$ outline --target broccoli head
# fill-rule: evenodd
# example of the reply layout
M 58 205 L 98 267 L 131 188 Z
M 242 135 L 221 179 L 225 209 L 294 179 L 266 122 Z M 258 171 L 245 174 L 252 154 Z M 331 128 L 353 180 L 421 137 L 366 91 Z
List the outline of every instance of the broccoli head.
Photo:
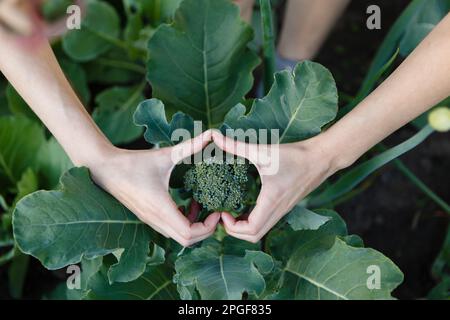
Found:
M 185 175 L 185 188 L 193 193 L 193 198 L 209 211 L 234 211 L 242 207 L 246 192 L 246 184 L 248 180 L 247 172 L 248 174 L 249 165 L 245 163 L 227 163 L 224 161 L 220 161 L 216 158 L 212 157 L 194 165 Z

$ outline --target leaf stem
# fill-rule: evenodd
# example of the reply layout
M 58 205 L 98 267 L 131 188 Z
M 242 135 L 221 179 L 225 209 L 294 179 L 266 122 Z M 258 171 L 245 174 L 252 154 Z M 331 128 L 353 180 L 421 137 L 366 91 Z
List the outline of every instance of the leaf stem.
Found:
M 272 11 L 271 4 L 270 0 L 260 0 L 261 20 L 262 24 L 263 36 L 263 50 L 264 72 L 264 85 L 265 93 L 267 94 L 271 87 L 273 82 L 274 73 L 276 72 L 275 59 L 275 50 L 274 37 L 275 39 L 274 31 Z
M 108 42 L 113 45 L 127 52 L 131 51 L 129 50 L 131 49 L 135 50 L 144 56 L 147 54 L 146 50 L 142 50 L 144 49 L 138 47 L 119 39 L 93 29 L 89 27 L 85 27 L 88 31 L 94 34 L 103 40 Z
M 131 103 L 136 100 L 144 89 L 146 85 L 146 81 L 144 80 L 138 85 L 128 99 L 123 105 L 120 110 L 125 110 L 129 108 Z
M 161 1 L 159 0 L 154 0 L 153 11 L 153 17 L 155 21 L 155 23 L 159 23 L 161 20 Z
M 0 156 L 0 166 L 2 167 L 5 174 L 8 179 L 14 184 L 16 183 L 15 179 L 9 167 L 7 166 L 3 156 L 1 154 Z
M 144 75 L 146 74 L 146 69 L 142 66 L 141 65 L 130 62 L 104 58 L 100 58 L 95 61 L 98 63 L 107 66 L 130 71 L 138 73 Z

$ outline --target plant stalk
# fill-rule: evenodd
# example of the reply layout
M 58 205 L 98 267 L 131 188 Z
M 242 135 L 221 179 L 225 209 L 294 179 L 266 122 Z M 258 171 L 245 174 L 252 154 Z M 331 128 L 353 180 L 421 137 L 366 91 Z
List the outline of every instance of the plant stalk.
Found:
M 104 58 L 99 58 L 96 63 L 99 63 L 103 65 L 116 68 L 134 72 L 144 75 L 146 75 L 146 69 L 142 66 L 138 64 L 130 62 Z
M 263 37 L 263 54 L 264 76 L 264 91 L 266 95 L 271 88 L 276 70 L 275 53 L 275 38 L 274 31 L 273 18 L 271 4 L 270 0 L 260 0 L 261 19 L 262 23 Z

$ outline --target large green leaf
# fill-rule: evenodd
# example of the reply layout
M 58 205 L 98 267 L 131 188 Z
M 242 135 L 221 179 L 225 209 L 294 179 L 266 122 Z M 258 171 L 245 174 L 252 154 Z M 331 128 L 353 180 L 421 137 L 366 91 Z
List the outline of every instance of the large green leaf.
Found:
M 178 295 L 172 280 L 173 272 L 173 268 L 167 265 L 163 265 L 165 261 L 165 250 L 155 244 L 151 255 L 147 259 L 147 269 L 139 278 L 133 281 L 125 283 L 115 283 L 111 285 L 108 280 L 107 271 L 111 263 L 112 257 L 99 258 L 92 260 L 82 259 L 81 290 L 70 290 L 64 289 L 65 299 L 73 300 L 88 299 L 99 299 L 103 300 L 122 299 L 177 299 Z
M 107 89 L 98 95 L 96 98 L 97 107 L 94 112 L 93 117 L 96 122 L 105 134 L 113 144 L 122 144 L 131 142 L 141 136 L 142 132 L 142 128 L 137 127 L 133 122 L 133 114 L 139 102 L 144 99 L 143 94 L 144 85 L 139 85 L 135 87 L 114 87 Z
M 117 40 L 120 30 L 120 20 L 115 10 L 112 6 L 105 2 L 94 0 L 89 0 L 88 3 L 86 15 L 82 20 L 81 28 L 78 30 L 72 30 L 63 37 L 63 48 L 67 55 L 73 59 L 79 61 L 90 61 L 109 50 L 113 44 L 117 44 Z
M 134 120 L 135 124 L 146 128 L 144 136 L 145 140 L 152 144 L 173 145 L 180 141 L 174 141 L 172 136 L 175 131 L 180 129 L 187 130 L 186 134 L 193 138 L 194 130 L 194 122 L 192 118 L 184 113 L 178 112 L 174 114 L 170 123 L 167 120 L 163 103 L 157 99 L 149 99 L 140 103 L 134 115 Z
M 251 89 L 253 82 L 252 71 L 258 63 L 258 58 L 247 47 L 248 42 L 252 39 L 253 34 L 251 28 L 240 20 L 238 7 L 227 0 L 184 0 L 175 14 L 173 25 L 162 25 L 150 40 L 149 47 L 148 77 L 153 89 L 153 96 L 162 100 L 169 110 L 180 110 L 189 114 L 196 120 L 201 120 L 209 127 L 216 127 L 221 124 L 226 113 L 237 103 L 241 101 L 246 93 Z
M 276 229 L 270 232 L 266 240 L 266 245 L 269 249 L 270 253 L 275 259 L 286 262 L 296 249 L 300 247 L 313 247 L 319 245 L 325 248 L 329 248 L 334 242 L 335 236 L 343 237 L 347 236 L 347 228 L 344 220 L 335 212 L 331 210 L 321 210 L 316 210 L 315 212 L 324 217 L 328 217 L 330 220 L 324 224 L 317 230 L 301 230 L 295 231 L 292 227 L 281 229 L 282 230 Z M 290 243 L 287 247 L 286 243 Z
M 102 267 L 106 270 L 106 266 L 103 265 L 103 257 L 98 257 L 93 259 L 89 259 L 83 258 L 81 262 L 81 271 L 79 281 L 80 286 L 78 290 L 78 288 L 68 287 L 67 282 L 63 282 L 59 285 L 52 291 L 44 296 L 44 299 L 55 300 L 81 300 L 87 296 L 88 290 L 88 284 L 92 277 L 96 275 L 100 271 Z
M 284 295 L 285 290 L 289 292 L 289 299 L 313 300 L 356 299 L 391 299 L 391 293 L 403 280 L 403 274 L 393 262 L 378 252 L 372 249 L 351 247 L 341 240 L 336 238 L 334 245 L 329 250 L 317 250 L 317 247 L 299 247 L 288 261 L 285 270 L 287 274 L 279 295 Z M 367 283 L 371 274 L 371 268 L 379 268 L 380 288 L 369 289 Z
M 233 108 L 227 115 L 224 123 L 226 127 L 237 129 L 264 129 L 279 130 L 279 143 L 295 142 L 306 139 L 320 133 L 322 127 L 334 119 L 337 112 L 338 97 L 335 82 L 330 72 L 325 67 L 313 62 L 305 61 L 298 64 L 293 73 L 286 70 L 275 74 L 275 81 L 270 91 L 266 97 L 255 101 L 249 113 L 245 116 L 246 110 L 244 105 L 240 104 Z
M 250 293 L 257 296 L 263 292 L 265 288 L 265 281 L 263 275 L 269 273 L 273 267 L 273 261 L 270 256 L 260 251 L 255 251 L 247 250 L 243 253 L 235 247 L 233 252 L 223 248 L 216 242 L 210 242 L 181 256 L 175 263 L 176 274 L 174 279 L 179 287 L 179 291 L 184 288 L 195 287 L 203 300 L 221 299 L 241 299 L 244 292 Z
M 44 1 L 41 7 L 41 12 L 44 18 L 48 20 L 53 21 L 66 15 L 67 8 L 74 3 L 73 2 L 72 0 L 53 0 L 51 1 Z
M 117 283 L 110 285 L 105 274 L 98 273 L 91 278 L 88 285 L 89 287 L 89 292 L 86 298 L 96 300 L 178 300 L 179 298 L 176 287 L 172 280 L 173 274 L 171 268 L 167 265 L 164 264 L 156 266 L 151 266 L 147 268 L 146 272 L 137 279 L 131 282 L 123 283 Z
M 98 257 L 93 259 L 89 259 L 83 258 L 81 262 L 81 271 L 79 281 L 80 286 L 78 290 L 78 288 L 68 287 L 66 280 L 59 285 L 51 292 L 45 295 L 43 299 L 56 300 L 80 300 L 85 299 L 89 291 L 88 286 L 90 279 L 97 275 L 101 269 L 107 272 L 107 267 L 103 265 L 103 257 Z
M 302 206 L 296 205 L 286 217 L 286 220 L 293 230 L 297 231 L 302 230 L 316 230 L 320 228 L 324 224 L 333 218 L 326 216 L 320 215 Z
M 110 282 L 124 282 L 131 281 L 139 277 L 145 270 L 147 256 L 149 252 L 149 243 L 151 236 L 151 230 L 114 198 L 96 186 L 90 178 L 88 170 L 84 168 L 72 168 L 61 179 L 61 190 L 53 191 L 38 191 L 22 199 L 17 205 L 13 217 L 13 228 L 16 241 L 22 251 L 39 259 L 45 267 L 52 270 L 62 268 L 68 265 L 80 262 L 83 256 L 89 259 L 115 252 L 121 252 L 117 263 L 110 268 L 108 274 Z
M 9 184 L 16 184 L 20 179 L 24 171 L 29 167 L 35 167 L 36 155 L 41 147 L 45 142 L 44 130 L 40 125 L 24 117 L 0 117 L 0 174 L 1 180 L 6 179 Z
M 447 0 L 428 0 L 421 2 L 421 5 L 407 24 L 405 32 L 403 35 L 399 44 L 401 56 L 408 56 L 419 44 L 434 28 L 446 15 L 450 9 L 450 2 Z
M 374 250 L 363 248 L 362 240 L 356 235 L 348 236 L 345 223 L 338 214 L 330 210 L 317 210 L 318 214 L 332 218 L 317 230 L 308 230 L 294 231 L 290 228 L 272 231 L 266 241 L 272 255 L 282 263 L 277 273 L 272 274 L 270 292 L 264 294 L 266 298 L 279 299 L 383 299 L 390 298 L 390 293 L 402 280 L 402 273 L 390 260 Z M 379 267 L 381 272 L 381 288 L 372 290 L 367 289 L 366 283 L 370 275 L 367 268 L 372 265 Z

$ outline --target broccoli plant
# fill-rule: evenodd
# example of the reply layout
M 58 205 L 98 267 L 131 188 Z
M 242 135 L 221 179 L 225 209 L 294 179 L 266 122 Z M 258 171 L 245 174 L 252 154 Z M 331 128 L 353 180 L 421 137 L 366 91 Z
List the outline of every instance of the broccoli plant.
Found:
M 8 115 L 0 117 L 0 183 L 1 187 L 0 196 L 0 266 L 9 263 L 8 280 L 10 295 L 17 300 L 22 297 L 29 264 L 29 256 L 23 255 L 17 247 L 13 238 L 11 221 L 15 205 L 24 197 L 42 188 L 53 188 L 57 185 L 59 177 L 64 171 L 71 167 L 70 161 L 58 143 L 54 138 L 47 139 L 43 129 L 38 123 L 24 117 Z
M 403 281 L 403 274 L 389 258 L 371 248 L 365 248 L 362 239 L 355 235 L 349 235 L 344 220 L 332 209 L 332 202 L 350 191 L 370 173 L 423 141 L 434 130 L 426 127 L 409 140 L 350 170 L 334 183 L 326 183 L 294 208 L 260 243 L 252 244 L 227 236 L 220 230 L 212 237 L 191 248 L 182 248 L 177 244 L 160 236 L 114 198 L 94 184 L 87 168 L 73 168 L 63 174 L 57 189 L 32 193 L 18 202 L 13 215 L 13 228 L 15 241 L 22 252 L 35 257 L 48 269 L 53 270 L 79 263 L 82 268 L 81 290 L 69 290 L 63 286 L 58 291 L 64 298 L 75 299 L 243 299 L 390 299 L 392 291 Z M 119 29 L 119 19 L 113 8 L 102 1 L 93 0 L 88 2 L 99 18 L 109 17 L 110 23 L 98 28 L 96 19 L 88 13 L 80 30 L 71 32 L 63 38 L 62 47 L 74 60 L 85 62 L 90 77 L 95 77 L 95 70 L 118 55 L 112 48 L 116 44 L 129 49 L 119 53 L 119 61 L 124 56 L 147 57 L 147 79 L 152 89 L 152 98 L 140 102 L 132 117 L 129 106 L 142 99 L 143 84 L 130 91 L 112 90 L 97 100 L 101 107 L 96 116 L 109 137 L 120 143 L 130 141 L 142 133 L 149 144 L 163 148 L 179 143 L 170 137 L 179 128 L 194 134 L 194 120 L 202 122 L 204 128 L 270 130 L 275 129 L 280 132 L 279 144 L 304 140 L 318 134 L 335 119 L 338 107 L 337 87 L 331 73 L 322 65 L 308 61 L 301 62 L 293 72 L 285 71 L 275 73 L 270 91 L 263 99 L 246 100 L 246 96 L 253 86 L 253 71 L 260 63 L 259 56 L 248 47 L 253 37 L 252 28 L 241 21 L 238 8 L 228 0 L 168 0 L 163 2 L 179 5 L 170 24 L 165 24 L 144 34 L 132 32 L 146 20 L 135 16 L 122 36 Z M 180 171 L 181 183 L 171 183 L 170 190 L 179 206 L 187 206 L 196 200 L 206 211 L 223 210 L 246 212 L 256 200 L 260 183 L 250 164 L 217 163 L 218 158 L 211 158 Z M 378 266 L 381 286 L 376 289 L 367 285 L 371 266 Z M 125 77 L 112 71 L 103 81 Z M 125 108 L 112 112 L 119 100 L 124 100 Z M 129 133 L 132 126 L 132 136 L 117 136 L 119 128 Z M 145 12 L 145 8 L 138 7 L 136 15 Z M 105 31 L 108 37 L 97 37 Z
M 194 164 L 194 167 L 189 170 L 185 175 L 185 185 L 186 189 L 192 191 L 194 200 L 200 203 L 209 211 L 236 211 L 243 206 L 246 192 L 246 184 L 248 180 L 248 164 L 233 161 L 233 163 L 227 164 L 223 159 L 219 159 L 215 157 L 211 157 L 206 159 L 199 163 Z

